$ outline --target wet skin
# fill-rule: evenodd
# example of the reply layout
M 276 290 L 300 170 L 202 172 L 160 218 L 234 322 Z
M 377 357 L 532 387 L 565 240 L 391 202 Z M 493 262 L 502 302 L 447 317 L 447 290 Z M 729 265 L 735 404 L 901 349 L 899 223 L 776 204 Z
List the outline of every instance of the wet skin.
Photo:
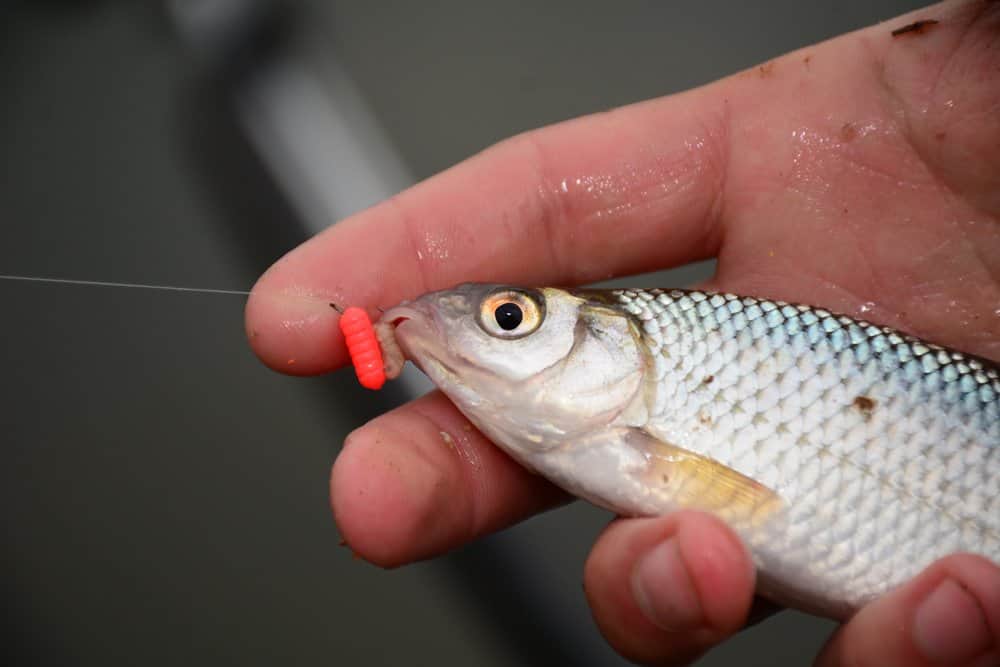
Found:
M 346 363 L 334 312 L 315 300 L 273 298 L 277 294 L 306 294 L 374 309 L 464 281 L 573 285 L 718 256 L 718 269 L 708 288 L 808 303 L 905 330 L 931 341 L 1000 360 L 1000 3 L 979 1 L 938 5 L 782 57 L 702 88 L 516 136 L 362 214 L 337 224 L 282 258 L 261 278 L 247 305 L 247 326 L 255 351 L 266 364 L 280 371 L 316 375 Z M 428 558 L 566 500 L 559 491 L 520 468 L 476 432 L 444 397 L 435 392 L 388 413 L 351 434 L 333 469 L 332 498 L 336 523 L 355 552 L 387 568 Z M 683 665 L 745 625 L 755 576 L 744 548 L 725 526 L 703 515 L 680 513 L 666 518 L 617 520 L 597 539 L 583 576 L 597 623 L 615 648 L 633 661 Z M 1000 637 L 1000 568 L 977 557 L 953 556 L 934 565 L 914 581 L 864 609 L 843 625 L 817 660 L 824 665 L 996 664 Z M 892 36 L 891 32 L 923 18 L 939 21 Z

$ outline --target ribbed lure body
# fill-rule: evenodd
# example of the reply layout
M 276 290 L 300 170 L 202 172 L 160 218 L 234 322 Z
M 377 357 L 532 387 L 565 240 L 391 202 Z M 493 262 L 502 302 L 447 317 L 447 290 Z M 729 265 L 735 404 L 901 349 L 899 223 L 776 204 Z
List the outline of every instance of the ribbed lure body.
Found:
M 383 386 L 386 379 L 382 354 L 375 330 L 367 313 L 359 307 L 349 307 L 341 314 L 339 325 L 343 335 L 359 382 L 368 389 L 377 390 Z

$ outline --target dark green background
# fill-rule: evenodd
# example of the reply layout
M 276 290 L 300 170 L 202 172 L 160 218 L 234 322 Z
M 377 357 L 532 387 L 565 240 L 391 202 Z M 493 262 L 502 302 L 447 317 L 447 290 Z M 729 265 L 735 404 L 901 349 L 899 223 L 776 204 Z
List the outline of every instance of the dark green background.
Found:
M 587 547 L 608 516 L 580 504 L 560 510 L 443 559 L 386 573 L 355 559 L 342 547 L 328 511 L 326 475 L 345 434 L 384 407 L 345 374 L 310 380 L 282 378 L 258 365 L 242 338 L 242 298 L 8 283 L 0 281 L 0 446 L 0 517 L 3 523 L 2 590 L 9 639 L 3 649 L 20 664 L 126 665 L 225 664 L 618 664 L 592 625 L 578 582 Z M 0 273 L 247 289 L 266 266 L 301 239 L 301 228 L 242 140 L 225 89 L 175 36 L 157 2 L 20 2 L 0 8 Z M 420 179 L 520 130 L 701 84 L 790 50 L 916 7 L 910 2 L 622 2 L 314 2 L 292 3 L 291 44 L 309 59 L 337 58 L 348 70 L 412 173 Z M 705 658 L 703 665 L 805 664 L 832 626 L 787 612 Z M 711 269 L 703 266 L 663 279 L 683 283 Z

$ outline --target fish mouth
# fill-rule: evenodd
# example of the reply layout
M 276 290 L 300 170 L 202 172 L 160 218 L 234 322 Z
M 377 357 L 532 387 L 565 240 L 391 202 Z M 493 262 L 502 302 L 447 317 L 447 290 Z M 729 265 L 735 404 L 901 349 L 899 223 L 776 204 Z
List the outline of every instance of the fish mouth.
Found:
M 433 321 L 431 314 L 414 302 L 402 304 L 394 307 L 384 312 L 380 320 L 391 324 L 398 328 L 402 324 L 410 320 L 429 323 Z
M 383 313 L 379 321 L 391 324 L 401 339 L 410 338 L 415 336 L 422 337 L 432 337 L 440 333 L 439 328 L 436 324 L 433 312 L 425 305 L 417 301 L 407 302 L 391 308 Z
M 380 322 L 387 322 L 392 326 L 394 337 L 405 358 L 412 362 L 426 374 L 431 375 L 428 371 L 433 367 L 439 367 L 454 377 L 454 370 L 448 367 L 442 360 L 443 355 L 440 350 L 444 339 L 443 334 L 436 322 L 431 310 L 419 302 L 409 302 L 389 309 L 380 317 Z
M 401 304 L 386 311 L 380 318 L 380 322 L 388 322 L 392 327 L 395 341 L 403 355 L 426 375 L 440 388 L 449 388 L 456 391 L 464 386 L 462 378 L 466 360 L 449 348 L 445 328 L 436 317 L 434 308 L 418 300 Z

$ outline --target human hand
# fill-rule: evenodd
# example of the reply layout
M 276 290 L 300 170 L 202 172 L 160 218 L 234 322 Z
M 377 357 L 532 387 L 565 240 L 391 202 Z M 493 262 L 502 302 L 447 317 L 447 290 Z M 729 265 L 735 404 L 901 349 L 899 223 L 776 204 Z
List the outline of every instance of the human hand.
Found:
M 705 287 L 817 305 L 904 330 L 930 340 L 994 359 L 1000 358 L 1000 194 L 1000 50 L 1000 5 L 976 2 L 938 6 L 789 55 L 704 88 L 523 134 L 321 234 L 281 260 L 262 278 L 248 304 L 247 321 L 256 353 L 275 369 L 310 375 L 332 370 L 345 362 L 333 311 L 320 312 L 308 301 L 257 296 L 305 292 L 372 308 L 466 281 L 570 285 L 718 256 L 718 272 Z M 333 469 L 331 494 L 338 526 L 356 553 L 387 567 L 434 556 L 565 500 L 562 493 L 514 463 L 479 434 L 443 396 L 436 392 L 386 414 L 351 435 Z M 684 665 L 746 623 L 755 577 L 746 551 L 727 527 L 704 515 L 683 512 L 665 518 L 616 520 L 597 541 L 583 576 L 597 622 L 615 648 L 634 661 Z M 955 555 L 932 566 L 915 580 L 862 610 L 841 628 L 819 659 L 825 665 L 995 664 L 1000 643 L 1000 568 L 979 558 Z M 889 32 L 919 19 L 940 21 L 895 37 Z M 441 432 L 452 434 L 455 450 L 441 446 Z

